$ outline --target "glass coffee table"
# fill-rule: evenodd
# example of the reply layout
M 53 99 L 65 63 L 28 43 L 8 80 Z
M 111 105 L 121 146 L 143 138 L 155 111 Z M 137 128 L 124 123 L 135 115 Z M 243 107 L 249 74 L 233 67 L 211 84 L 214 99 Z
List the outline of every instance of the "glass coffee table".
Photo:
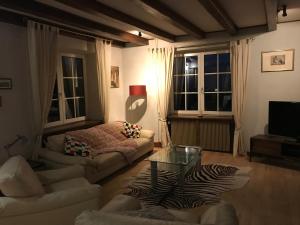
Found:
M 158 181 L 159 171 L 163 170 L 177 173 L 177 179 L 176 181 L 181 190 L 184 190 L 184 180 L 186 175 L 192 167 L 196 165 L 201 159 L 201 152 L 202 148 L 197 146 L 190 146 L 177 145 L 164 149 L 154 154 L 145 160 L 150 161 L 151 167 L 151 184 L 153 188 L 157 185 Z

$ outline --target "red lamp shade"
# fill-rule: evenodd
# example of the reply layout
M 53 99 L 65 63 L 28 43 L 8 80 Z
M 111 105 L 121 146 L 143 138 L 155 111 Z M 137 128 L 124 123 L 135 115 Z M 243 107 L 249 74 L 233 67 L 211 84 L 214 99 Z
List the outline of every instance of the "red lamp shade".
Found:
M 146 86 L 147 85 L 130 85 L 129 88 L 129 95 L 132 96 L 145 96 L 147 95 Z

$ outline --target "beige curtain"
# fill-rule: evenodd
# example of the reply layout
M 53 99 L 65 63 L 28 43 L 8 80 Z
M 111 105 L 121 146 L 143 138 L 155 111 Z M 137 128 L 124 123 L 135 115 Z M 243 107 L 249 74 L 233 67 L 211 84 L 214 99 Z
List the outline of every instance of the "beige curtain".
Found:
M 242 125 L 241 120 L 245 101 L 245 97 L 247 80 L 249 63 L 250 41 L 248 38 L 243 40 L 233 41 L 230 43 L 231 59 L 232 84 L 232 91 L 233 95 L 232 100 L 232 106 L 234 115 L 235 125 L 234 137 L 233 150 L 233 154 L 235 157 L 238 153 L 245 154 L 244 149 L 242 141 L 243 141 L 242 134 Z
M 168 113 L 169 100 L 171 88 L 172 80 L 173 65 L 174 57 L 174 50 L 173 46 L 168 48 L 155 48 L 150 50 L 153 62 L 153 65 L 157 79 L 157 102 L 158 106 L 159 126 L 160 133 L 159 134 L 159 139 L 164 147 L 171 143 L 171 140 L 167 125 L 167 121 L 166 121 Z
M 58 28 L 43 24 L 31 21 L 28 21 L 27 27 L 28 49 L 30 65 L 30 74 L 32 87 L 34 118 L 33 131 L 36 138 L 35 145 L 32 158 L 37 158 L 37 151 L 41 146 L 41 139 L 43 130 L 46 123 L 51 104 L 51 101 L 56 77 L 58 54 L 58 38 L 59 32 Z
M 109 118 L 109 89 L 110 85 L 111 63 L 111 42 L 109 41 L 97 39 L 95 43 L 96 53 L 97 70 L 98 84 L 98 92 L 101 106 L 101 113 L 103 117 L 104 122 L 108 122 Z

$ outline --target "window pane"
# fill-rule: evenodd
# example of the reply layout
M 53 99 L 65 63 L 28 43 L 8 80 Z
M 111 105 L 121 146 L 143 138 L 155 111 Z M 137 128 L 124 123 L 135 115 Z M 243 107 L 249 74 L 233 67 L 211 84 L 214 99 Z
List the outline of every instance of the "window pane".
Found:
M 80 58 L 75 58 L 74 71 L 74 76 L 81 77 L 83 77 L 83 60 Z
M 72 66 L 73 68 L 73 59 L 72 57 L 62 56 L 62 62 L 63 76 L 66 77 L 72 77 L 73 75 Z
M 174 110 L 185 110 L 185 95 L 183 94 L 174 94 Z
M 74 79 L 75 91 L 76 96 L 79 97 L 84 97 L 84 80 L 81 78 L 77 79 Z
M 187 110 L 198 110 L 198 94 L 187 94 Z
M 231 94 L 225 93 L 227 94 L 221 93 L 219 95 L 219 111 L 232 111 L 232 94 L 230 93 Z
M 83 98 L 79 98 L 77 99 L 76 100 L 76 117 L 78 117 L 85 116 L 85 99 Z
M 219 74 L 219 91 L 231 91 L 231 74 Z
M 174 76 L 174 91 L 177 92 L 185 92 L 185 77 L 183 76 Z
M 217 111 L 217 94 L 211 93 L 207 94 L 206 92 L 205 97 L 205 111 Z
M 65 102 L 65 114 L 67 115 L 65 115 L 67 119 L 75 118 L 74 105 L 74 99 L 67 99 Z
M 197 92 L 198 90 L 198 76 L 194 75 L 196 76 L 186 76 L 187 88 L 187 90 L 185 91 L 190 92 Z
M 56 78 L 55 83 L 53 93 L 52 99 L 58 99 L 58 87 L 57 80 Z
M 218 91 L 217 86 L 217 74 L 211 74 L 209 75 L 205 75 L 204 78 L 204 88 L 205 92 L 214 92 Z
M 65 97 L 69 98 L 70 97 L 74 97 L 73 86 L 73 79 L 71 79 L 67 78 L 69 79 L 64 79 L 64 89 Z
M 217 56 L 216 54 L 212 54 L 210 55 L 205 55 L 204 58 L 204 72 L 207 73 L 213 73 L 217 72 Z
M 174 59 L 173 74 L 184 74 L 185 58 L 183 57 L 175 57 Z
M 222 53 L 224 54 L 219 54 L 219 72 L 230 72 L 230 54 L 228 53 Z
M 57 100 L 52 100 L 51 106 L 50 109 L 48 116 L 47 122 L 48 120 L 48 122 L 52 122 L 59 121 L 60 120 L 59 105 L 59 101 Z
M 197 74 L 198 72 L 198 57 L 196 56 L 189 56 L 187 57 L 186 58 L 186 64 L 185 73 L 188 74 Z

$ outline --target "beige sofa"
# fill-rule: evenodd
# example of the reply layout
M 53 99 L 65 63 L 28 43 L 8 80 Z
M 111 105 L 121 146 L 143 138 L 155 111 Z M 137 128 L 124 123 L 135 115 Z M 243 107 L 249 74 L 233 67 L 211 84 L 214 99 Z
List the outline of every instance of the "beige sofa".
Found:
M 234 207 L 228 203 L 223 202 L 209 208 L 200 216 L 181 210 L 173 210 L 161 208 L 145 208 L 143 209 L 140 201 L 132 197 L 124 195 L 118 195 L 99 211 L 85 211 L 75 219 L 75 225 L 151 225 L 225 225 L 238 225 L 238 221 Z
M 85 170 L 85 177 L 90 181 L 88 182 L 94 183 L 110 175 L 120 169 L 127 166 L 129 164 L 120 153 L 115 152 L 102 154 L 97 156 L 93 159 L 86 158 L 78 156 L 69 156 L 64 154 L 64 142 L 65 134 L 58 134 L 60 135 L 49 136 L 47 139 L 46 148 L 42 148 L 39 152 L 39 156 L 42 161 L 46 163 L 49 168 L 60 168 L 72 165 L 78 164 L 84 166 Z M 134 157 L 134 161 L 135 160 L 148 153 L 152 151 L 154 147 L 154 132 L 150 130 L 141 130 L 141 134 L 140 138 L 133 139 L 137 144 L 137 152 Z
M 6 225 L 74 225 L 74 219 L 84 210 L 100 209 L 101 187 L 98 185 L 92 185 L 83 177 L 84 173 L 84 169 L 79 165 L 56 170 L 43 171 L 35 173 L 38 180 L 43 186 L 45 193 L 41 195 L 37 195 L 26 197 L 25 196 L 21 197 L 8 197 L 4 196 L 0 197 L 0 225 Z M 19 185 L 14 188 L 21 190 L 25 188 L 33 189 L 23 181 L 23 186 L 20 182 L 30 177 L 29 174 L 25 175 L 24 169 L 18 170 L 20 164 L 11 167 L 11 169 L 15 171 L 13 176 L 18 176 L 16 173 L 24 173 L 19 176 L 15 178 L 11 175 L 5 175 L 1 169 L 0 182 L 3 182 L 3 179 L 14 179 L 16 180 L 15 184 Z M 18 163 L 19 159 L 13 160 Z M 0 187 L 3 188 L 2 183 Z

